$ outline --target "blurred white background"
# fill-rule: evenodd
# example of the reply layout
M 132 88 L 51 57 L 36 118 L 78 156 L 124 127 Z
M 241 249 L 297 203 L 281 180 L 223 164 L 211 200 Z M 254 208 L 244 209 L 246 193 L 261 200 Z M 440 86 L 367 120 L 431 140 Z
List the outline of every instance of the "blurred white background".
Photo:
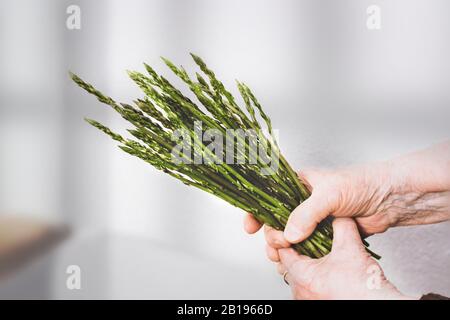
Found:
M 242 213 L 228 204 L 178 182 L 120 151 L 113 142 L 83 121 L 85 116 L 99 120 L 117 129 L 125 128 L 121 119 L 73 84 L 68 78 L 68 69 L 75 72 L 101 90 L 122 101 L 129 101 L 141 94 L 125 74 L 126 69 L 141 69 L 144 61 L 165 74 L 171 75 L 158 58 L 164 56 L 192 71 L 189 51 L 199 54 L 235 94 L 234 79 L 245 81 L 256 93 L 279 132 L 283 152 L 295 168 L 311 166 L 339 166 L 386 159 L 450 138 L 450 26 L 448 1 L 402 0 L 390 1 L 368 0 L 321 1 L 275 0 L 104 1 L 9 0 L 0 2 L 0 176 L 0 214 L 31 216 L 71 226 L 72 235 L 56 249 L 5 279 L 0 279 L 0 298 L 20 297 L 33 298 L 290 298 L 290 292 L 265 256 L 262 235 L 248 236 L 242 230 Z M 387 275 L 404 293 L 418 295 L 431 291 L 450 296 L 450 224 L 394 230 L 370 238 L 372 249 L 383 256 L 381 263 Z M 66 266 L 78 264 L 82 271 L 82 290 L 66 289 Z M 73 3 L 81 8 L 81 30 L 66 29 L 66 8 Z M 368 30 L 366 8 L 374 3 L 381 8 L 381 30 Z

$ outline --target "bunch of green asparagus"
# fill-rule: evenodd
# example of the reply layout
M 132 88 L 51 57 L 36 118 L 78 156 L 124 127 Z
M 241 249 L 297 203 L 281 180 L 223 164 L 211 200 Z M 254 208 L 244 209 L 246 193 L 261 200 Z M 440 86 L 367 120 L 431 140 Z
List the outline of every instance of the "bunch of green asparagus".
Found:
M 258 221 L 279 230 L 283 230 L 292 211 L 311 194 L 308 189 L 301 181 L 281 153 L 269 118 L 252 92 L 244 83 L 237 82 L 237 86 L 245 106 L 245 110 L 239 106 L 237 101 L 199 56 L 191 54 L 200 71 L 195 73 L 195 78 L 190 76 L 183 67 L 177 67 L 167 59 L 162 58 L 166 65 L 185 83 L 192 93 L 191 98 L 184 94 L 147 64 L 145 64 L 146 74 L 133 71 L 127 73 L 143 92 L 144 96 L 133 101 L 133 105 L 117 102 L 102 93 L 76 75 L 71 73 L 71 77 L 79 86 L 97 97 L 99 101 L 111 107 L 134 127 L 128 130 L 130 138 L 119 135 L 95 120 L 85 119 L 92 125 L 105 133 L 118 142 L 122 150 L 147 162 L 156 168 L 176 178 L 187 185 L 196 187 L 212 194 L 247 212 L 252 213 Z M 319 224 L 314 233 L 306 240 L 293 246 L 300 253 L 311 257 L 320 258 L 331 251 L 333 237 L 331 219 L 327 218 Z M 221 147 L 223 137 L 227 137 L 226 147 Z

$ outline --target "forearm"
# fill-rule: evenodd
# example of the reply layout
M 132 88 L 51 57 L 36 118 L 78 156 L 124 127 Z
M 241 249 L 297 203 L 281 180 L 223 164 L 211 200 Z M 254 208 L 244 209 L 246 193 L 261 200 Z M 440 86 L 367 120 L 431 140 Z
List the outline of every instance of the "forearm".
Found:
M 380 210 L 388 213 L 390 217 L 391 226 L 399 226 L 414 225 L 431 224 L 450 220 L 450 192 L 414 192 L 398 193 L 394 192 L 388 195 L 384 202 L 382 204 Z
M 397 158 L 387 162 L 388 169 L 392 177 L 393 186 L 392 191 L 387 196 L 383 204 L 388 211 L 393 215 L 395 225 L 404 225 L 427 224 L 445 221 L 450 219 L 450 141 L 437 145 L 425 150 Z
M 450 191 L 450 140 L 427 149 L 402 156 L 388 161 L 392 175 L 400 182 L 399 187 L 403 186 L 406 191 L 431 192 L 435 192 Z

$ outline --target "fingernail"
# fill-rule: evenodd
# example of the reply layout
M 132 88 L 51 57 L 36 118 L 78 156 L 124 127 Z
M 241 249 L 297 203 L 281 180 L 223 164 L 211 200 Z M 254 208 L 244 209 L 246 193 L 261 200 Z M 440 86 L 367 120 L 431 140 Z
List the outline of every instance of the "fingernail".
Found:
M 287 227 L 286 228 L 284 232 L 284 237 L 290 242 L 295 242 L 299 240 L 301 238 L 302 234 L 300 230 L 295 227 L 291 225 Z

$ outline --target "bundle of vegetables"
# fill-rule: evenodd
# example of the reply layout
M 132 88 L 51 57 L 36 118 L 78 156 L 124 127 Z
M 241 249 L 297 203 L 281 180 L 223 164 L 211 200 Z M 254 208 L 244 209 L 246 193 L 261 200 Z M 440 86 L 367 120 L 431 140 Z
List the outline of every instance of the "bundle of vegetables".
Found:
M 311 194 L 280 152 L 271 123 L 252 91 L 244 83 L 236 82 L 244 103 L 246 112 L 207 66 L 200 57 L 190 54 L 202 72 L 195 72 L 195 79 L 189 76 L 184 67 L 178 67 L 163 57 L 165 63 L 187 86 L 198 101 L 189 98 L 148 65 L 144 64 L 147 74 L 136 72 L 128 72 L 130 77 L 144 93 L 144 97 L 135 100 L 132 105 L 124 103 L 118 103 L 102 93 L 76 75 L 71 73 L 71 77 L 79 86 L 97 97 L 99 101 L 110 106 L 134 127 L 128 131 L 134 138 L 127 138 L 114 132 L 94 119 L 85 120 L 120 143 L 119 146 L 122 150 L 147 162 L 156 168 L 180 180 L 187 185 L 194 186 L 212 194 L 247 212 L 251 213 L 261 222 L 279 230 L 283 230 L 291 212 Z M 332 245 L 332 233 L 331 218 L 327 218 L 319 224 L 314 233 L 306 240 L 293 246 L 300 253 L 312 257 L 319 258 L 330 252 Z M 216 140 L 222 137 L 232 138 L 231 148 L 227 139 L 227 148 L 219 148 Z M 268 165 L 268 157 L 277 162 L 276 168 Z M 266 151 L 255 153 L 255 144 Z M 250 135 L 242 135 L 243 131 L 253 133 Z M 199 163 L 197 159 L 207 159 Z M 266 124 L 262 127 L 260 119 Z

